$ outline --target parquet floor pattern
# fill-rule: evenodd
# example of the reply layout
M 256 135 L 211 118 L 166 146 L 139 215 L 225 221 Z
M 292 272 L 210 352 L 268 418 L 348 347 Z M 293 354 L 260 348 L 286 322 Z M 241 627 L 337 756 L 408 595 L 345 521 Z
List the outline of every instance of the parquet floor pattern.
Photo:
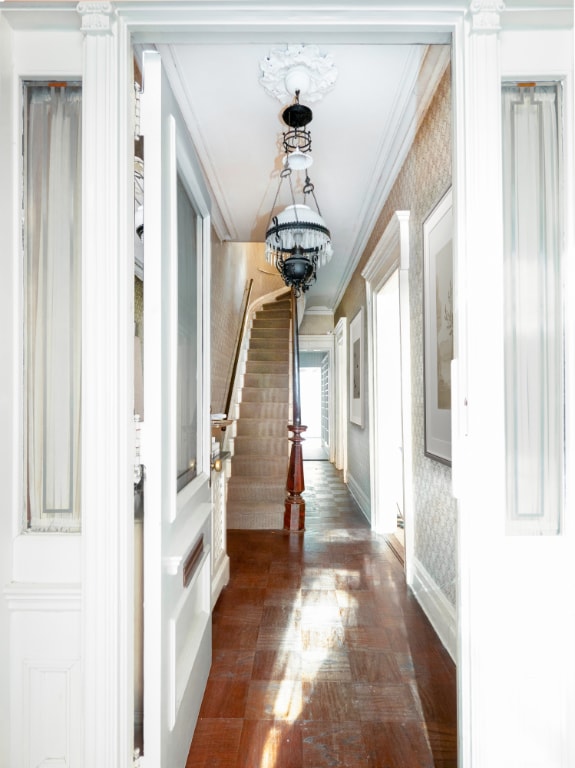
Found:
M 373 534 L 338 473 L 328 461 L 306 462 L 306 530 L 303 535 L 271 531 L 228 531 L 231 577 L 213 612 L 213 662 L 186 768 L 457 768 L 455 667 L 405 584 L 402 565 L 383 537 Z

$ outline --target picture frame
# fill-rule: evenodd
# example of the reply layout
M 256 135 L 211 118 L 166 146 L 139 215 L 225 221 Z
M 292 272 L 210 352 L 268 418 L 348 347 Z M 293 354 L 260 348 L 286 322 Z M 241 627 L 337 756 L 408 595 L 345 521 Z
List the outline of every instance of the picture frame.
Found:
M 349 399 L 350 403 L 349 414 L 350 421 L 360 427 L 364 427 L 364 404 L 365 382 L 364 349 L 364 311 L 362 306 L 354 317 L 350 324 L 349 369 Z
M 453 292 L 453 234 L 452 189 L 450 187 L 423 222 L 423 281 L 424 369 L 425 455 L 451 466 L 451 361 L 453 357 L 453 321 L 454 315 Z

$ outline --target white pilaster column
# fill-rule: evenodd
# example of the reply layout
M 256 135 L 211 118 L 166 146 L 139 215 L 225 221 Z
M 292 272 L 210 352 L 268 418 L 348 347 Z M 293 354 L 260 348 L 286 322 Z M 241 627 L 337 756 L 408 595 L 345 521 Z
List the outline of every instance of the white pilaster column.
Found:
M 493 741 L 490 714 L 498 684 L 490 661 L 496 652 L 498 606 L 497 585 L 501 539 L 505 517 L 505 499 L 503 313 L 503 225 L 500 146 L 501 124 L 500 110 L 501 88 L 499 40 L 500 16 L 505 4 L 499 0 L 473 0 L 462 30 L 455 58 L 459 92 L 456 98 L 456 127 L 457 157 L 454 180 L 457 247 L 455 272 L 457 327 L 453 406 L 454 488 L 459 501 L 459 559 L 458 618 L 459 731 L 461 768 L 488 768 Z M 489 613 L 495 606 L 495 616 Z
M 133 132 L 131 128 L 131 70 L 129 39 L 125 28 L 110 2 L 80 2 L 76 8 L 82 19 L 84 38 L 83 111 L 82 306 L 83 310 L 82 431 L 83 626 L 84 696 L 84 768 L 123 768 L 131 764 L 133 736 L 133 578 L 131 535 L 133 527 L 132 447 L 133 377 L 133 259 L 131 199 L 133 195 Z

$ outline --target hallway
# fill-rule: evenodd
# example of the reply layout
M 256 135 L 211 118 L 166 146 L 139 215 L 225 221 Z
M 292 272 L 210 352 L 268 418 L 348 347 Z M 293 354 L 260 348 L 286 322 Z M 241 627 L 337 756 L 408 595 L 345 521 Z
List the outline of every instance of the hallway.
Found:
M 231 561 L 231 577 L 213 613 L 213 664 L 186 767 L 191 768 L 319 768 L 346 766 L 358 768 L 457 768 L 455 667 L 405 584 L 402 566 L 384 539 L 372 533 L 332 464 L 320 461 L 306 463 L 306 531 L 304 535 L 267 531 L 228 531 L 228 549 Z

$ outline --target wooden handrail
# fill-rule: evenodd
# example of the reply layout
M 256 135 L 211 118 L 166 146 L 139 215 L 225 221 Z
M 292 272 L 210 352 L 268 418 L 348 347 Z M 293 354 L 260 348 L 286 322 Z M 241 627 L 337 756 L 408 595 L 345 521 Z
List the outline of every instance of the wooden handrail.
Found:
M 226 415 L 229 419 L 237 370 L 241 353 L 242 343 L 244 337 L 248 314 L 249 302 L 253 285 L 253 278 L 250 278 L 246 286 L 244 293 L 245 297 L 241 323 L 239 329 L 234 358 L 225 407 Z

